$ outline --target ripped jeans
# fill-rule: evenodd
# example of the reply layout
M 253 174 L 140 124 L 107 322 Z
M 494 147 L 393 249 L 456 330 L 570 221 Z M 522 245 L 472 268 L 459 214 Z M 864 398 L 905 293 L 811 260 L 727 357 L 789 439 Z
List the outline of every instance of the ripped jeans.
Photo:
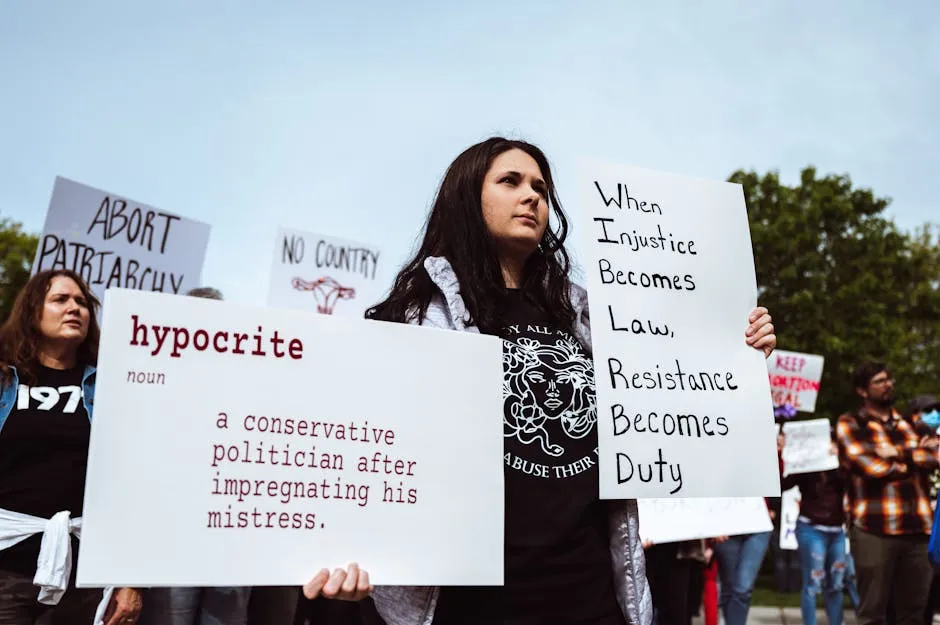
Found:
M 829 625 L 843 625 L 843 588 L 846 565 L 845 540 L 845 530 L 832 531 L 828 529 L 824 530 L 799 520 L 796 527 L 796 534 L 802 570 L 801 612 L 804 625 L 816 625 L 816 602 L 818 594 L 824 594 L 824 605 Z

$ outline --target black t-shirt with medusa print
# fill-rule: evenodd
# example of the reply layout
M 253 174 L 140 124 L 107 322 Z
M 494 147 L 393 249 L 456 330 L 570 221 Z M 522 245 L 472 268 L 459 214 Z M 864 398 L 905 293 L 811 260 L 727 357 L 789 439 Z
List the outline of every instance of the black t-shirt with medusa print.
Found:
M 502 331 L 504 372 L 505 585 L 498 589 L 443 589 L 434 623 L 441 625 L 464 622 L 496 622 L 516 625 L 557 623 L 618 624 L 623 622 L 614 591 L 607 516 L 598 495 L 597 436 L 593 362 L 575 337 L 567 330 L 552 326 L 538 309 L 526 301 L 520 291 L 510 290 L 507 295 L 506 326 Z

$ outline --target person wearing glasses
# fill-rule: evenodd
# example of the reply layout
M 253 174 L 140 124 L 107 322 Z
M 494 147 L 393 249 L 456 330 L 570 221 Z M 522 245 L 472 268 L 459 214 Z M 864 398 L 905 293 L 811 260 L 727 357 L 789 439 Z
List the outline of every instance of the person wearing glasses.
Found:
M 897 625 L 922 625 L 932 574 L 927 554 L 928 542 L 932 527 L 933 514 L 925 475 L 938 468 L 938 437 L 927 425 L 906 420 L 894 407 L 895 399 L 894 381 L 888 367 L 884 363 L 867 362 L 858 366 L 853 376 L 853 385 L 861 401 L 861 407 L 838 418 L 837 439 L 842 465 L 847 468 L 850 536 L 861 603 L 858 612 L 859 625 L 881 625 L 885 623 L 889 598 L 893 597 Z

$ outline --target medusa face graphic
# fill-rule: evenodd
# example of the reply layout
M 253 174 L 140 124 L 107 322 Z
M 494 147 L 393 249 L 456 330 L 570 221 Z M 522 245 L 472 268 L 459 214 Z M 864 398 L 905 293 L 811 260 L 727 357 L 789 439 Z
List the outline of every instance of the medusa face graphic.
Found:
M 556 334 L 553 341 L 544 342 L 529 338 L 522 338 L 504 343 L 504 365 L 505 437 L 515 437 L 525 445 L 538 444 L 548 456 L 558 457 L 565 453 L 564 439 L 553 440 L 550 431 L 558 432 L 558 427 L 551 427 L 557 422 L 562 432 L 572 439 L 580 439 L 591 431 L 596 420 L 593 362 L 583 353 L 576 340 L 567 335 Z
M 523 372 L 521 382 L 527 392 L 533 395 L 548 418 L 556 418 L 571 405 L 575 390 L 581 381 L 580 371 L 570 371 L 565 368 L 566 363 L 563 357 L 559 358 L 559 351 L 550 349 L 537 349 L 537 359 Z

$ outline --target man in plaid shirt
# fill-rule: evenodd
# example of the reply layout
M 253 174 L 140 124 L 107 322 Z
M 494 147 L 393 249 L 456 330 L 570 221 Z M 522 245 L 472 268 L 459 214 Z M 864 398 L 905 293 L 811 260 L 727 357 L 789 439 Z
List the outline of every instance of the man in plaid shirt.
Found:
M 895 397 L 892 376 L 883 363 L 860 364 L 852 378 L 857 392 L 863 404 L 857 412 L 844 414 L 838 419 L 837 434 L 840 457 L 848 473 L 848 498 L 851 548 L 855 559 L 861 604 L 858 615 L 859 625 L 881 625 L 885 623 L 888 600 L 893 594 L 898 625 L 921 625 L 932 576 L 932 569 L 927 557 L 927 547 L 932 525 L 932 511 L 924 474 L 938 468 L 938 438 L 930 429 L 905 420 L 893 408 Z

